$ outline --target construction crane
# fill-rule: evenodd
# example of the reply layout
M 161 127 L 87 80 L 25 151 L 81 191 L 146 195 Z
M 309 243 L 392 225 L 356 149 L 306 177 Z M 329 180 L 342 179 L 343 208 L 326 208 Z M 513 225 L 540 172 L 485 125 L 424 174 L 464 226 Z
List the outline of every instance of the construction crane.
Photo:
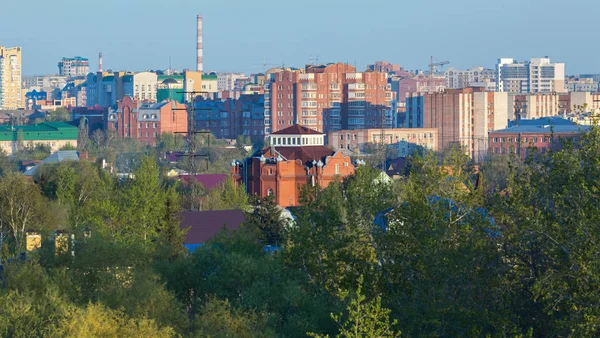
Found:
M 432 55 L 430 58 L 429 69 L 429 73 L 430 77 L 433 77 L 435 72 L 435 67 L 439 66 L 443 66 L 448 64 L 450 63 L 449 61 L 445 61 L 434 63 L 434 59 Z

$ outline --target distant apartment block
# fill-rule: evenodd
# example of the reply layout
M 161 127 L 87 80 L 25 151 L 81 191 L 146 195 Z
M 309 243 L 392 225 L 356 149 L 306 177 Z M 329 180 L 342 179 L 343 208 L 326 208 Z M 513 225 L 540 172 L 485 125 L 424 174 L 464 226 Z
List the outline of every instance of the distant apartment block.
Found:
M 520 125 L 511 127 L 504 129 L 495 131 L 490 134 L 489 153 L 492 155 L 509 155 L 514 154 L 522 160 L 535 153 L 543 153 L 550 149 L 556 148 L 561 146 L 560 139 L 565 139 L 577 137 L 583 132 L 589 128 L 588 126 L 580 126 L 571 124 L 567 121 L 564 123 L 556 123 L 557 119 L 536 119 L 532 120 L 523 120 Z
M 451 67 L 444 72 L 446 83 L 446 88 L 453 89 L 459 89 L 469 87 L 481 87 L 488 91 L 495 91 L 496 83 L 496 73 L 494 70 L 481 67 L 476 67 L 466 70 L 458 70 Z
M 220 91 L 230 91 L 234 90 L 235 85 L 235 81 L 239 78 L 245 77 L 246 76 L 242 73 L 236 73 L 229 72 L 225 73 L 217 73 L 217 89 Z
M 398 102 L 404 103 L 408 94 L 413 92 L 428 93 L 443 92 L 446 88 L 446 82 L 445 78 L 424 76 L 425 75 L 419 75 L 415 76 L 402 78 L 398 77 L 393 77 L 389 82 Z
M 173 101 L 167 101 L 156 103 L 141 102 L 128 96 L 126 96 L 117 103 L 117 109 L 110 109 L 106 112 L 105 125 L 106 130 L 115 130 L 120 138 L 130 138 L 137 139 L 142 143 L 154 146 L 162 133 L 185 133 L 188 129 L 188 121 L 187 112 L 184 105 Z
M 565 92 L 565 63 L 551 63 L 549 58 L 544 58 L 533 58 L 526 62 L 518 62 L 511 58 L 500 58 L 496 66 L 497 91 L 515 93 L 548 93 L 555 92 L 560 93 Z
M 436 128 L 438 132 L 437 141 L 437 149 L 443 151 L 454 145 L 459 145 L 473 158 L 478 159 L 482 151 L 487 151 L 488 133 L 496 129 L 506 128 L 508 121 L 508 98 L 506 93 L 486 92 L 479 88 L 466 88 L 462 89 L 451 89 L 438 93 L 410 93 L 406 102 L 406 112 L 407 116 L 406 123 L 408 128 Z
M 247 95 L 242 95 L 237 99 L 230 98 L 225 100 L 215 99 L 204 99 L 200 97 L 195 101 L 196 117 L 196 126 L 197 130 L 209 130 L 215 137 L 225 139 L 234 139 L 238 136 L 248 136 L 253 142 L 262 143 L 265 137 L 264 114 L 264 96 L 257 94 L 251 94 Z
M 59 74 L 60 76 L 64 76 L 70 78 L 81 77 L 85 77 L 89 72 L 89 59 L 77 56 L 72 58 L 68 58 L 64 57 L 58 64 Z
M 588 78 L 578 77 L 576 78 L 571 78 L 566 81 L 566 90 L 569 92 L 587 92 L 594 93 L 599 91 L 599 83 L 592 78 Z
M 219 91 L 218 84 L 218 76 L 216 73 L 212 72 L 211 73 L 202 75 L 201 91 L 204 93 L 216 93 Z
M 62 90 L 67 84 L 68 80 L 66 76 L 46 75 L 44 76 L 32 76 L 23 78 L 23 88 L 29 91 L 33 90 L 42 91 L 40 90 L 48 91 L 52 91 L 56 89 Z
M 304 70 L 294 69 L 281 69 L 268 73 L 268 79 L 265 85 L 265 124 L 267 133 L 275 132 L 295 124 L 301 124 L 314 130 L 327 132 L 331 130 L 376 128 L 382 125 L 390 129 L 393 125 L 393 115 L 391 111 L 393 96 L 390 86 L 387 82 L 387 74 L 380 72 L 357 72 L 353 66 L 341 63 L 332 63 L 325 65 L 308 65 Z
M 405 157 L 411 155 L 418 149 L 424 149 L 437 151 L 438 140 L 437 139 L 438 134 L 436 128 L 394 128 L 383 130 L 383 143 L 389 147 L 394 149 L 399 157 Z M 382 129 L 359 129 L 357 130 L 348 130 L 330 131 L 328 135 L 328 146 L 335 150 L 345 150 L 359 154 L 365 151 L 368 144 L 382 144 L 381 137 Z
M 22 51 L 21 47 L 17 47 L 7 48 L 3 46 L 0 46 L 0 110 L 15 110 L 24 107 L 25 104 L 22 93 Z

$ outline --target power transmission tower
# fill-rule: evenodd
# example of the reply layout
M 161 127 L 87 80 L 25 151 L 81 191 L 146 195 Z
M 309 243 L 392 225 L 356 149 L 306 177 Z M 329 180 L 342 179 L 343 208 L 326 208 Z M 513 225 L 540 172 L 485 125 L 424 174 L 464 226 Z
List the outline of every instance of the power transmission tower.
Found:
M 186 109 L 181 109 L 173 108 L 173 110 L 186 110 L 188 115 L 188 132 L 175 132 L 178 134 L 186 134 L 186 140 L 188 144 L 188 149 L 184 154 L 176 155 L 179 157 L 186 157 L 189 159 L 190 171 L 189 173 L 193 191 L 191 195 L 195 196 L 198 194 L 196 185 L 192 180 L 195 180 L 197 173 L 197 159 L 206 159 L 206 168 L 209 169 L 210 157 L 210 152 L 208 151 L 203 154 L 197 152 L 198 148 L 196 135 L 207 135 L 207 145 L 210 149 L 210 144 L 211 134 L 210 129 L 212 121 L 211 120 L 211 108 L 196 108 L 196 94 L 206 94 L 209 92 L 200 92 L 192 91 L 190 92 L 179 92 L 177 93 L 191 94 L 192 98 L 186 105 Z M 208 129 L 199 131 L 197 130 L 196 121 L 196 112 L 199 111 L 208 111 Z M 192 201 L 192 210 L 196 210 L 194 203 Z M 197 210 L 200 211 L 201 207 L 200 205 Z

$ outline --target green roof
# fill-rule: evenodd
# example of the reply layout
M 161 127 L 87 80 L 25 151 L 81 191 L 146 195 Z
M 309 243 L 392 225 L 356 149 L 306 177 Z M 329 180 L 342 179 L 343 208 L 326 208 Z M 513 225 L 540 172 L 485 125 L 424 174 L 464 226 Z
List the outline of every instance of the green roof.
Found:
M 102 80 L 108 82 L 108 81 L 112 81 L 114 80 L 114 76 L 106 76 L 105 78 L 104 76 Z
M 14 129 L 10 126 L 0 126 L 0 141 L 17 141 L 19 132 L 22 131 L 23 141 L 38 141 L 45 140 L 43 141 L 62 140 L 78 140 L 78 128 L 69 124 L 62 122 L 45 122 L 40 124 L 25 126 L 15 126 Z
M 217 80 L 217 75 L 202 75 L 202 80 Z
M 158 77 L 158 81 L 160 82 L 170 78 L 181 81 L 185 80 L 183 75 L 159 75 Z

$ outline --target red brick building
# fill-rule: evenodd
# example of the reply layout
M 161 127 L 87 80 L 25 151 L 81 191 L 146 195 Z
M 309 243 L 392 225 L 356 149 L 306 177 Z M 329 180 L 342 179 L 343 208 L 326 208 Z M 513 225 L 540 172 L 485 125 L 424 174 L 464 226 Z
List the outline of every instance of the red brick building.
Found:
M 117 110 L 109 109 L 105 121 L 106 125 L 105 130 L 115 130 L 120 138 L 134 138 L 139 140 L 143 143 L 154 146 L 162 133 L 184 133 L 188 130 L 186 106 L 173 101 L 165 101 L 158 103 L 141 103 L 126 95 L 122 100 L 117 102 Z
M 271 195 L 276 196 L 276 201 L 281 207 L 298 206 L 301 189 L 303 185 L 308 184 L 315 186 L 325 187 L 335 180 L 343 178 L 354 174 L 355 169 L 349 157 L 343 155 L 324 146 L 324 134 L 299 125 L 295 125 L 271 134 L 269 138 L 271 146 L 260 150 L 243 163 L 233 163 L 232 174 L 236 182 L 245 184 L 248 193 L 265 197 Z
M 325 65 L 308 65 L 304 70 L 292 69 L 280 69 L 269 74 L 265 86 L 265 129 L 267 134 L 281 130 L 295 124 L 301 124 L 318 131 L 325 132 L 333 130 L 367 128 L 381 125 L 381 113 L 390 109 L 393 97 L 386 73 L 377 71 L 357 72 L 355 67 L 342 63 L 332 63 Z M 391 113 L 385 123 L 392 127 Z
M 568 125 L 524 125 L 516 126 L 501 130 L 494 131 L 490 133 L 489 151 L 490 155 L 505 155 L 516 154 L 520 159 L 524 160 L 530 155 L 532 150 L 536 148 L 539 153 L 543 153 L 551 148 L 560 147 L 559 139 L 564 138 L 571 138 L 578 137 L 582 132 L 590 128 L 588 126 Z

